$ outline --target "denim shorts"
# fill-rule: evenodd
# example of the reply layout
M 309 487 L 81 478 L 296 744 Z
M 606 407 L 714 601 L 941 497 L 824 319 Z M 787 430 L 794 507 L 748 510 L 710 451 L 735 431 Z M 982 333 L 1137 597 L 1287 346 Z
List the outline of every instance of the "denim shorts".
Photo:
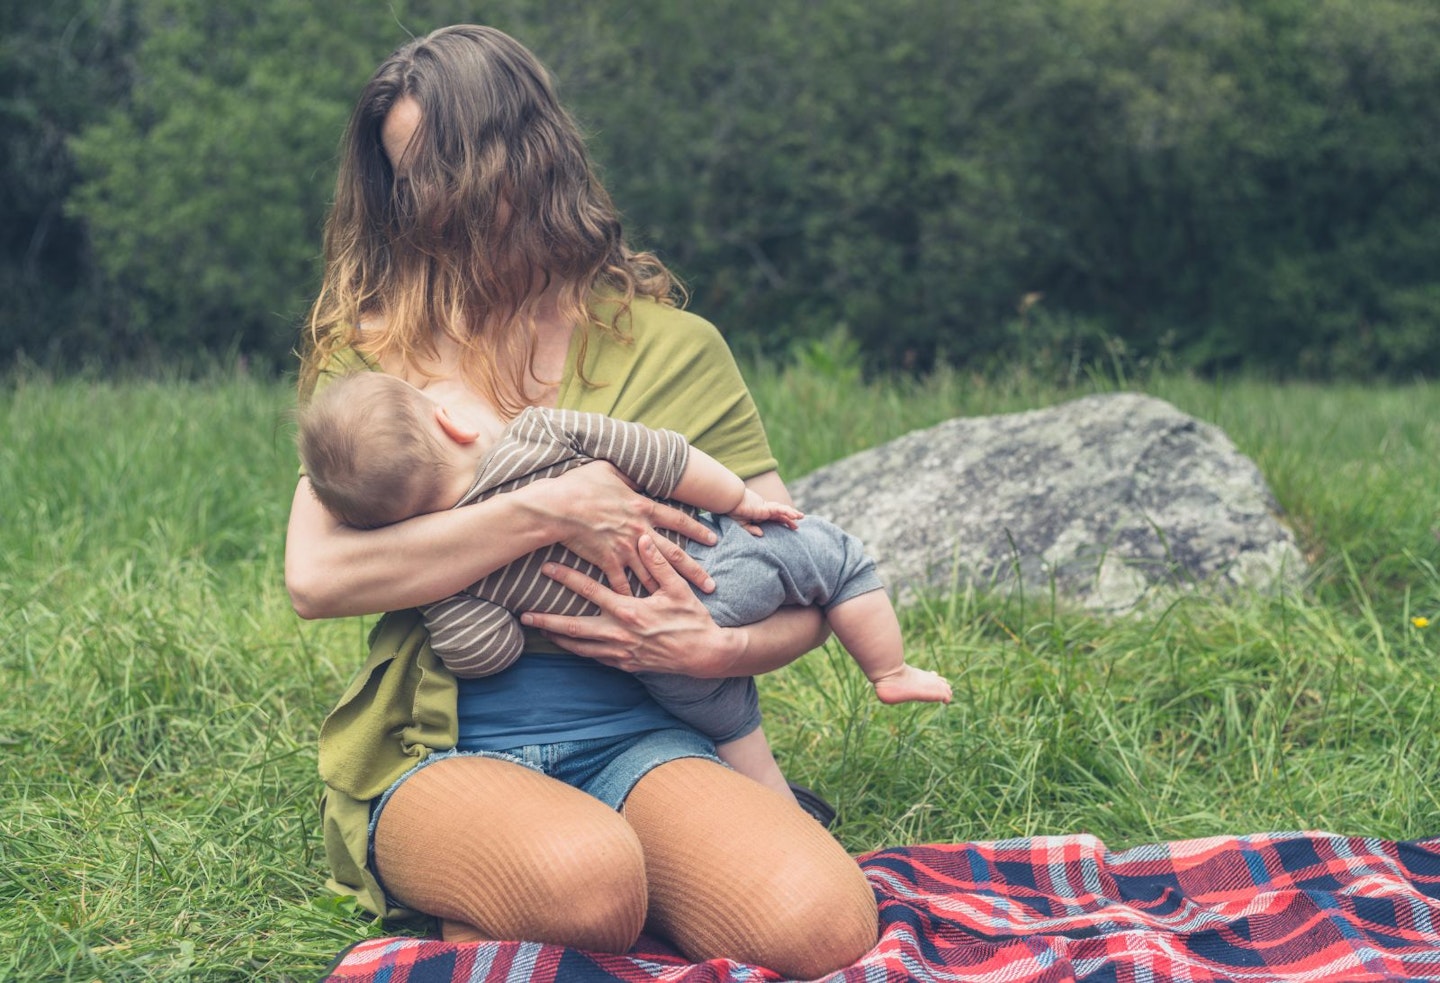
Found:
M 651 770 L 670 761 L 683 758 L 702 758 L 720 763 L 713 742 L 696 731 L 679 727 L 628 735 L 545 744 L 528 745 L 497 751 L 455 749 L 433 753 L 400 776 L 371 806 L 367 841 L 369 867 L 384 888 L 374 851 L 374 839 L 380 815 L 397 788 L 418 771 L 440 761 L 460 757 L 480 757 L 512 762 L 559 780 L 602 801 L 617 811 L 638 782 Z M 385 890 L 387 902 L 404 907 Z

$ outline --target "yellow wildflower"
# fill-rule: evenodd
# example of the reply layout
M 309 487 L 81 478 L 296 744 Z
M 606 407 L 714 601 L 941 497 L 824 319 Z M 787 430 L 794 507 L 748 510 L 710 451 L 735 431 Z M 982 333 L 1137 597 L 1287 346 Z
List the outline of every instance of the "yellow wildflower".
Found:
M 1423 616 L 1416 616 L 1411 618 L 1411 622 L 1414 627 L 1418 629 L 1423 629 L 1428 627 L 1430 623 L 1429 619 Z

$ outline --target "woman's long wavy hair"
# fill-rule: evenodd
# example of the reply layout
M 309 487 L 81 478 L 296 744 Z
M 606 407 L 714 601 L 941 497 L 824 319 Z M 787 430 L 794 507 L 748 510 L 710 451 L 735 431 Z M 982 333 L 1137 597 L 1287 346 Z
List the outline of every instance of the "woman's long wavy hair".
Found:
M 507 417 L 524 407 L 527 380 L 534 379 L 532 328 L 543 294 L 553 297 L 558 315 L 579 326 L 591 324 L 622 337 L 621 319 L 637 294 L 672 305 L 683 288 L 654 254 L 631 252 L 624 240 L 618 213 L 593 170 L 577 125 L 556 98 L 551 80 L 540 62 L 514 39 L 492 28 L 464 25 L 442 29 L 401 46 L 378 68 L 362 92 L 344 137 L 335 198 L 325 229 L 324 280 L 308 320 L 300 379 L 301 398 L 307 397 L 320 370 L 337 350 L 352 345 L 371 358 L 391 360 L 419 372 L 421 358 L 437 354 L 436 339 L 441 333 L 459 346 L 463 380 Z M 420 120 L 398 179 L 381 143 L 383 124 L 393 106 L 407 97 L 419 104 Z M 602 322 L 592 310 L 591 299 L 598 289 L 618 300 Z

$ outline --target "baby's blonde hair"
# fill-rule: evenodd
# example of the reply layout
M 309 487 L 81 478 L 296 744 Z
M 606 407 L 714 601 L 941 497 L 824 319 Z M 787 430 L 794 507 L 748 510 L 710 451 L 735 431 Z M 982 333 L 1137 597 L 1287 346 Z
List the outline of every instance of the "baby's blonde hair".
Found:
M 297 415 L 299 456 L 316 497 L 336 519 L 353 527 L 367 529 L 387 525 L 436 508 L 443 481 L 452 465 L 428 421 L 435 406 L 412 385 L 381 372 L 359 372 L 340 379 L 324 388 Z

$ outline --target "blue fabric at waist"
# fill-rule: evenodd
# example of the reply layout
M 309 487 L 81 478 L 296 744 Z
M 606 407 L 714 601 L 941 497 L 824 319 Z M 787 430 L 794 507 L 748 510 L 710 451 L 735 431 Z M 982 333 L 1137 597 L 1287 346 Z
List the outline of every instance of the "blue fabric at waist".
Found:
M 466 750 L 502 750 L 528 744 L 542 744 L 634 734 L 683 725 L 658 705 L 633 675 L 578 656 L 527 652 L 505 671 L 487 677 L 458 680 L 459 749 Z

